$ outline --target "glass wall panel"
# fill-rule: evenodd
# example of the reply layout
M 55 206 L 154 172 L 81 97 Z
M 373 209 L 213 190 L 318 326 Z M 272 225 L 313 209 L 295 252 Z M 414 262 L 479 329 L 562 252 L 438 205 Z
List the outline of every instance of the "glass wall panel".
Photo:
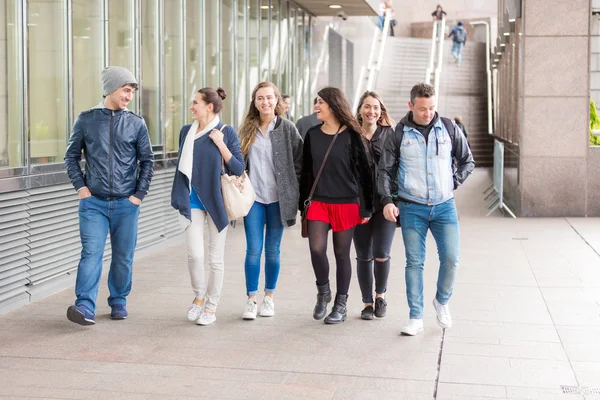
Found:
M 120 66 L 127 68 L 139 79 L 136 73 L 136 68 L 135 29 L 134 25 L 135 13 L 135 0 L 109 0 L 108 5 L 109 52 L 109 65 Z M 139 112 L 138 106 L 138 96 L 134 95 L 127 108 L 135 112 Z
M 219 86 L 220 61 L 219 42 L 220 16 L 221 0 L 206 0 L 206 6 L 204 9 L 205 14 L 204 19 L 206 25 L 204 30 L 205 36 L 205 40 L 204 44 L 205 48 L 206 66 L 206 81 L 205 86 L 215 88 Z
M 0 168 L 11 167 L 18 167 L 24 165 L 24 156 L 22 118 L 23 91 L 22 86 L 23 82 L 21 69 L 20 41 L 21 35 L 19 30 L 22 26 L 17 15 L 18 1 L 14 0 L 5 0 L 0 3 L 0 98 Z
M 259 29 L 260 39 L 260 80 L 265 81 L 270 80 L 271 76 L 270 71 L 270 35 L 269 31 L 270 27 L 270 0 L 260 0 L 260 25 Z
M 158 0 L 149 0 L 144 2 L 141 12 L 142 50 L 142 80 L 141 113 L 147 125 L 152 145 L 161 145 L 160 100 L 159 69 L 158 36 L 159 26 L 158 11 L 159 7 Z
M 247 53 L 247 43 L 248 31 L 247 16 L 249 16 L 248 4 L 248 0 L 237 0 L 238 7 L 237 14 L 236 41 L 236 50 L 237 82 L 235 96 L 230 103 L 232 107 L 236 107 L 236 121 L 235 126 L 239 127 L 243 121 L 247 110 L 247 106 L 250 96 L 248 92 L 248 70 L 246 64 L 248 60 Z
M 248 30 L 248 41 L 249 51 L 248 55 L 249 59 L 248 78 L 249 82 L 248 91 L 249 97 L 248 95 L 248 101 L 253 90 L 260 81 L 260 69 L 261 65 L 260 46 L 260 17 L 261 13 L 260 4 L 260 0 L 248 0 L 249 13 Z
M 291 113 L 292 111 L 296 115 L 304 115 L 304 111 L 302 106 L 304 101 L 304 69 L 305 39 L 304 14 L 301 10 L 296 13 L 295 25 L 296 27 L 296 41 L 294 51 L 296 57 L 296 61 L 294 65 L 296 70 L 295 73 L 295 79 L 296 95 L 293 101 Z
M 288 66 L 288 53 L 290 46 L 289 24 L 288 15 L 288 2 L 284 0 L 281 1 L 280 20 L 279 29 L 280 31 L 279 62 L 277 67 L 280 73 L 280 82 L 279 87 L 282 93 L 290 94 L 289 93 Z
M 188 108 L 196 92 L 203 87 L 206 86 L 204 80 L 204 69 L 203 53 L 204 49 L 203 36 L 203 13 L 206 9 L 202 6 L 205 0 L 188 0 L 186 3 L 186 58 L 185 63 L 187 76 L 186 77 L 186 98 L 183 113 L 187 122 L 191 121 L 190 114 Z
M 225 123 L 232 124 L 234 118 L 233 113 L 236 100 L 234 95 L 235 91 L 234 82 L 235 73 L 234 54 L 234 17 L 232 0 L 222 0 L 221 17 L 222 40 L 221 45 L 222 62 L 221 73 L 221 85 L 225 90 L 228 96 L 224 103 L 223 109 L 221 112 L 221 117 Z
M 73 0 L 73 27 L 72 31 L 73 49 L 73 85 L 74 119 L 78 116 L 80 112 L 89 109 L 102 101 L 101 71 L 104 66 L 104 41 L 103 0 Z
M 67 104 L 67 81 L 66 42 L 67 38 L 66 29 L 66 10 L 61 0 L 29 0 L 28 5 L 28 20 L 29 84 L 29 115 L 30 119 L 29 134 L 31 164 L 62 162 L 68 137 Z
M 280 25 L 279 21 L 280 17 L 280 11 L 279 0 L 271 0 L 270 27 L 270 43 L 269 47 L 270 65 L 270 76 L 269 80 L 279 87 L 281 82 L 279 65 L 280 53 Z
M 179 143 L 179 131 L 184 123 L 185 113 L 187 109 L 184 98 L 183 55 L 182 47 L 183 43 L 182 30 L 183 26 L 181 4 L 181 0 L 164 0 L 164 27 L 165 31 L 163 36 L 164 44 L 163 50 L 165 71 L 164 74 L 165 105 L 164 114 L 164 126 L 166 138 L 165 151 L 177 151 Z

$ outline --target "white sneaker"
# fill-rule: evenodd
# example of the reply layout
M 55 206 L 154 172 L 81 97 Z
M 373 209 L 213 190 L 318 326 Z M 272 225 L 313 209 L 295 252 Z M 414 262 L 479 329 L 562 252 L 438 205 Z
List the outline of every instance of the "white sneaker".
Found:
M 213 324 L 216 320 L 216 318 L 215 314 L 212 314 L 202 313 L 198 319 L 196 324 L 200 325 L 205 326 Z
M 440 327 L 444 329 L 452 327 L 452 322 L 451 315 L 449 310 L 449 306 L 447 304 L 443 305 L 438 302 L 435 297 L 433 300 L 433 305 L 436 311 L 437 315 L 437 322 Z
M 195 321 L 199 318 L 203 311 L 203 305 L 201 306 L 195 305 L 197 304 L 192 303 L 188 309 L 187 314 L 187 319 L 190 321 Z
M 410 319 L 408 325 L 402 328 L 401 333 L 405 335 L 414 336 L 422 332 L 423 332 L 423 320 L 421 319 Z
M 259 315 L 262 317 L 271 317 L 275 315 L 275 308 L 274 303 L 271 297 L 267 296 L 265 296 L 262 302 L 260 307 L 260 311 Z
M 244 313 L 242 318 L 245 320 L 252 320 L 256 319 L 257 313 L 257 304 L 253 300 L 249 299 L 246 304 Z

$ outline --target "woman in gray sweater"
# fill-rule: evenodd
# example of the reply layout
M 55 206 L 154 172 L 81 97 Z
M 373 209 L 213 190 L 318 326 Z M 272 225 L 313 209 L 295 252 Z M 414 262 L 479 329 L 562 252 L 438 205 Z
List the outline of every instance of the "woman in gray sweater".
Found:
M 250 178 L 256 193 L 256 201 L 244 221 L 247 246 L 245 264 L 246 289 L 248 297 L 243 315 L 244 320 L 254 320 L 258 312 L 256 300 L 263 247 L 265 254 L 265 294 L 260 309 L 260 316 L 266 317 L 273 316 L 275 312 L 273 297 L 280 269 L 280 247 L 284 228 L 296 224 L 297 208 L 299 197 L 299 178 L 301 174 L 303 141 L 292 121 L 282 118 L 284 112 L 282 99 L 276 86 L 270 82 L 261 82 L 254 90 L 247 114 L 239 132 L 241 146 Z

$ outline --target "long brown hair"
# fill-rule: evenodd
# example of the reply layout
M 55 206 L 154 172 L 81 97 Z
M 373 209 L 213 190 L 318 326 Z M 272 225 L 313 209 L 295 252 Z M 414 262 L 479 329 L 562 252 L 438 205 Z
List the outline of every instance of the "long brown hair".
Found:
M 376 92 L 370 91 L 365 91 L 361 97 L 356 111 L 356 118 L 360 125 L 362 126 L 363 121 L 362 120 L 361 109 L 363 104 L 367 97 L 372 97 L 378 101 L 380 105 L 381 113 L 379 120 L 377 122 L 378 125 L 385 126 L 393 126 L 393 120 L 389 116 L 387 109 L 384 104 L 380 97 Z
M 256 94 L 259 89 L 268 87 L 272 88 L 277 101 L 275 109 L 275 115 L 280 116 L 284 114 L 283 102 L 278 88 L 271 82 L 266 81 L 258 84 L 254 89 L 252 93 L 252 99 L 250 103 L 248 111 L 242 124 L 239 131 L 239 136 L 242 153 L 245 157 L 247 155 L 256 138 L 256 132 L 260 124 L 260 111 L 255 107 Z
M 350 106 L 344 94 L 340 89 L 333 87 L 325 87 L 316 94 L 329 106 L 334 116 L 342 126 L 348 126 L 361 135 L 363 130 L 361 126 L 352 114 Z

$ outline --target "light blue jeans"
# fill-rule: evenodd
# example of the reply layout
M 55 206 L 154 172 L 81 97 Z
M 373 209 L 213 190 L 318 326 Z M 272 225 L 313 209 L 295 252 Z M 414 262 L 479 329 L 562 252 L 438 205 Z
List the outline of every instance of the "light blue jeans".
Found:
M 244 265 L 245 271 L 247 294 L 249 296 L 257 296 L 258 290 L 261 261 L 264 245 L 265 259 L 265 293 L 272 293 L 275 291 L 280 269 L 280 247 L 284 230 L 284 226 L 282 224 L 279 203 L 266 204 L 255 202 L 248 214 L 244 219 L 244 226 L 247 245 L 246 256 Z
M 94 314 L 96 310 L 96 301 L 102 270 L 102 259 L 108 233 L 110 232 L 112 259 L 108 276 L 108 286 L 110 294 L 108 301 L 109 306 L 126 304 L 126 298 L 131 291 L 132 279 L 132 267 L 137 238 L 138 219 L 140 208 L 125 198 L 110 200 L 105 200 L 92 196 L 79 201 L 79 225 L 82 248 L 80 261 L 78 267 L 75 290 L 77 298 L 75 304 L 85 306 Z
M 440 304 L 447 304 L 452 294 L 459 264 L 460 242 L 460 233 L 457 213 L 454 198 L 441 204 L 432 206 L 411 203 L 400 201 L 398 205 L 400 213 L 402 235 L 405 248 L 406 262 L 405 276 L 406 282 L 406 290 L 411 319 L 421 319 L 423 315 L 423 272 L 426 253 L 426 239 L 429 228 L 430 229 L 437 245 L 440 264 L 438 274 L 436 298 Z
M 464 44 L 465 43 L 461 43 L 453 42 L 453 44 L 451 52 L 454 58 L 457 59 L 457 64 L 459 65 L 461 64 L 462 56 L 462 51 Z

